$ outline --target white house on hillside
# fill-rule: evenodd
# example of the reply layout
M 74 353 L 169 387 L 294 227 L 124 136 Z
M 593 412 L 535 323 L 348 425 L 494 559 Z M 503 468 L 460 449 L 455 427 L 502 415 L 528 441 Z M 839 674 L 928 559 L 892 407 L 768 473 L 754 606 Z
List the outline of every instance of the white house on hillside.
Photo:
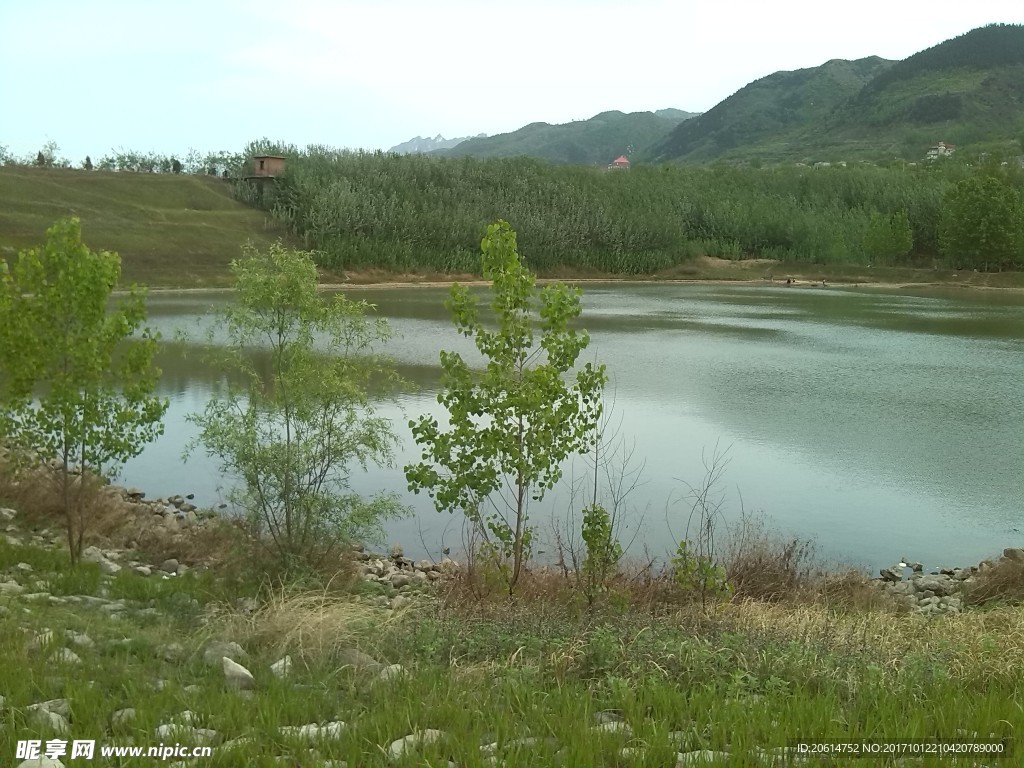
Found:
M 935 160 L 941 157 L 945 157 L 952 156 L 955 151 L 955 145 L 940 141 L 937 144 L 929 148 L 926 155 L 926 160 Z

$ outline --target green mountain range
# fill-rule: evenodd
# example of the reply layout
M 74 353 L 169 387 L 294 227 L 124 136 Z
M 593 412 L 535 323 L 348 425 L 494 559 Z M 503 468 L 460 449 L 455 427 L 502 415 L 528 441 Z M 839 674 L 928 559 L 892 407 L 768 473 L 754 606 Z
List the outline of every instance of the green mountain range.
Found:
M 1021 152 L 1024 135 L 1024 25 L 992 25 L 976 29 L 895 63 L 874 57 L 855 61 L 833 60 L 817 68 L 777 73 L 750 84 L 698 118 L 681 125 L 643 154 L 646 160 L 703 162 L 715 160 L 806 161 L 924 159 L 929 147 L 940 141 L 977 151 Z
M 503 157 L 525 155 L 545 159 L 555 163 L 608 164 L 621 154 L 632 155 L 662 138 L 675 127 L 696 114 L 676 109 L 667 109 L 656 112 L 625 113 L 618 111 L 603 112 L 587 120 L 555 125 L 541 122 L 530 124 L 513 132 L 482 138 L 469 139 L 450 149 L 438 150 L 437 154 L 453 156 Z
M 510 133 L 468 140 L 437 154 L 489 157 L 527 155 L 559 163 L 606 164 L 622 153 L 637 162 L 782 162 L 923 160 L 930 147 L 940 142 L 956 145 L 958 154 L 994 152 L 1002 156 L 1024 155 L 1024 25 L 994 24 L 971 31 L 897 62 L 871 57 L 850 61 L 836 58 L 817 67 L 773 73 L 751 83 L 703 114 L 673 110 L 634 113 L 604 112 L 588 120 L 559 125 L 533 123 Z
M 836 108 L 859 93 L 872 79 L 893 66 L 894 62 L 875 57 L 851 61 L 836 59 L 817 67 L 787 72 L 777 72 L 751 83 L 707 112 L 677 127 L 659 142 L 642 153 L 647 160 L 684 159 L 697 162 L 714 160 L 738 151 L 745 152 L 754 146 L 769 152 L 787 151 L 794 139 L 810 126 L 823 124 Z

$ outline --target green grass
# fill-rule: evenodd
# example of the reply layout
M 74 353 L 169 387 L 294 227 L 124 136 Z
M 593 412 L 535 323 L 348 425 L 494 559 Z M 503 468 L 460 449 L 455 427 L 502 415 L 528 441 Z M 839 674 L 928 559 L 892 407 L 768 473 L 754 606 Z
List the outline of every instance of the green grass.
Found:
M 229 182 L 204 176 L 123 173 L 7 166 L 0 168 L 0 257 L 9 258 L 18 250 L 43 243 L 45 231 L 61 216 L 76 215 L 82 220 L 83 241 L 92 248 L 116 251 L 122 258 L 122 280 L 154 286 L 187 287 L 225 285 L 228 281 L 228 263 L 239 255 L 240 246 L 248 239 L 264 245 L 282 234 L 268 215 L 233 200 Z
M 255 617 L 235 612 L 218 598 L 215 574 L 191 572 L 183 578 L 145 577 L 125 570 L 112 577 L 71 569 L 62 552 L 0 542 L 0 570 L 27 584 L 34 579 L 126 601 L 117 618 L 85 602 L 28 602 L 17 596 L 0 598 L 0 691 L 5 698 L 0 731 L 0 761 L 10 761 L 18 739 L 54 737 L 25 711 L 29 705 L 56 697 L 70 700 L 71 738 L 96 739 L 105 744 L 153 746 L 161 742 L 154 729 L 191 710 L 195 726 L 216 731 L 214 756 L 190 764 L 216 766 L 270 766 L 279 755 L 295 766 L 323 766 L 326 760 L 346 760 L 349 766 L 445 766 L 448 759 L 465 768 L 488 766 L 482 745 L 498 742 L 497 753 L 509 766 L 674 766 L 677 752 L 729 750 L 731 767 L 762 765 L 758 751 L 782 748 L 798 739 L 952 739 L 960 731 L 1019 738 L 1024 729 L 1020 683 L 1024 662 L 1021 609 L 1001 608 L 939 619 L 752 604 L 731 605 L 709 614 L 690 609 L 655 615 L 624 606 L 587 616 L 537 596 L 519 604 L 442 602 L 423 594 L 406 610 L 394 614 L 355 596 L 281 592 L 269 594 Z M 249 698 L 225 687 L 220 666 L 203 662 L 202 645 L 211 638 L 239 641 L 249 654 L 238 660 L 254 673 L 257 685 Z M 345 665 L 345 649 L 353 647 L 406 668 L 407 676 L 388 682 Z M 383 753 L 391 741 L 428 727 L 445 731 L 445 738 L 393 764 Z M 277 729 L 339 720 L 348 724 L 340 738 L 310 745 Z M 595 732 L 598 713 L 611 711 L 630 727 L 627 734 Z M 287 652 L 294 660 L 289 679 L 277 680 L 269 666 Z M 61 646 L 72 647 L 82 665 L 59 665 L 48 655 Z M 97 759 L 95 766 L 160 765 L 160 760 Z M 45 650 L 30 650 L 27 640 L 46 628 L 55 638 Z M 112 726 L 111 714 L 129 706 L 137 710 L 134 722 Z M 96 643 L 90 647 L 70 646 L 65 632 L 85 633 Z M 946 759 L 912 764 L 954 766 L 987 761 Z M 835 761 L 817 765 L 868 765 L 864 760 Z M 33 574 L 14 571 L 20 561 L 33 564 Z M 643 751 L 640 759 L 622 755 L 624 747 Z M 232 748 L 223 745 L 240 737 L 251 741 Z M 179 653 L 166 653 L 170 643 L 181 645 Z

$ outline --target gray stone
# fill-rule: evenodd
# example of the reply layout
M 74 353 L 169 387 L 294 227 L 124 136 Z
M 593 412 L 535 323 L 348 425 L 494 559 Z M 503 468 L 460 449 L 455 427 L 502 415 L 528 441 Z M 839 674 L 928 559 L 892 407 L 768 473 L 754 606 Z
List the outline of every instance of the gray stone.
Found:
M 1007 559 L 1019 562 L 1024 562 L 1024 549 L 1020 548 L 1006 548 L 1003 552 L 1003 557 L 1007 558 Z
M 38 758 L 28 759 L 18 764 L 17 768 L 65 768 L 63 763 L 59 760 L 43 757 Z
M 634 731 L 628 723 L 621 721 L 607 721 L 591 727 L 591 731 L 598 733 L 613 734 L 630 737 Z
M 144 565 L 134 566 L 134 571 L 138 574 L 144 576 L 150 576 L 152 573 L 152 569 L 148 566 Z
M 271 665 L 270 670 L 277 678 L 284 679 L 288 677 L 290 673 L 292 665 L 292 660 L 289 654 Z
M 14 519 L 17 514 L 16 510 L 9 508 L 0 508 L 0 520 L 8 522 Z
M 106 575 L 113 575 L 117 573 L 121 570 L 121 566 L 110 558 L 109 555 L 104 553 L 94 546 L 90 546 L 85 549 L 82 554 L 82 561 L 91 562 L 98 564 L 102 573 Z
M 425 729 L 413 733 L 391 742 L 388 749 L 388 754 L 393 761 L 401 758 L 415 749 L 420 746 L 437 742 L 447 737 L 447 734 L 443 731 L 432 729 Z
M 33 567 L 29 564 L 24 562 L 20 562 L 16 564 L 15 568 L 20 571 L 24 573 L 33 573 Z
M 901 576 L 892 568 L 880 568 L 880 576 L 887 581 L 893 582 L 897 582 L 901 581 Z
M 66 630 L 65 635 L 70 643 L 80 648 L 92 648 L 96 643 L 87 635 L 83 633 L 79 633 L 72 630 Z
M 401 664 L 392 664 L 382 668 L 378 674 L 378 679 L 385 682 L 390 682 L 395 681 L 404 677 L 408 674 L 405 669 Z
M 185 648 L 179 643 L 175 642 L 159 646 L 156 650 L 157 655 L 165 661 L 169 663 L 173 663 L 182 660 L 185 656 Z
M 347 726 L 344 722 L 336 721 L 322 725 L 312 724 L 297 726 L 281 726 L 277 729 L 282 736 L 299 739 L 311 744 L 325 740 L 335 740 L 341 738 Z
M 724 751 L 702 750 L 683 753 L 677 753 L 676 768 L 682 768 L 685 766 L 725 766 L 729 764 L 730 754 Z
M 402 595 L 398 595 L 391 600 L 390 605 L 391 608 L 396 611 L 410 604 L 413 601 L 408 597 Z
M 26 648 L 29 654 L 33 654 L 54 643 L 55 637 L 54 633 L 49 629 L 45 629 L 35 634 L 32 639 L 28 641 Z
M 399 544 L 395 544 L 390 547 L 389 553 L 393 559 L 403 558 L 404 554 L 403 547 Z
M 69 724 L 65 718 L 59 714 L 40 707 L 35 708 L 30 708 L 29 714 L 32 721 L 37 724 L 59 735 L 66 735 L 70 733 L 70 728 Z
M 115 727 L 129 725 L 136 717 L 136 710 L 130 707 L 115 711 L 111 717 L 111 725 Z
M 212 640 L 206 644 L 203 653 L 203 659 L 206 664 L 210 666 L 220 666 L 222 658 L 226 657 L 237 658 L 248 658 L 248 654 L 238 643 L 231 641 Z
M 415 569 L 423 572 L 434 570 L 435 566 L 433 562 L 429 560 L 424 559 L 416 562 L 415 565 Z
M 255 679 L 250 671 L 240 664 L 225 656 L 222 659 L 222 664 L 225 677 L 225 681 L 228 687 L 240 690 L 252 689 L 255 685 Z
M 409 576 L 405 574 L 393 574 L 390 579 L 391 586 L 397 589 L 403 587 L 410 585 L 411 580 Z
M 69 701 L 65 698 L 54 699 L 31 705 L 25 709 L 31 712 L 40 709 L 57 714 L 66 719 L 69 719 L 71 714 Z
M 167 573 L 176 574 L 179 568 L 179 563 L 177 559 L 169 558 L 161 563 L 160 568 L 163 571 Z
M 155 733 L 162 741 L 167 742 L 171 741 L 202 745 L 209 744 L 217 738 L 217 732 L 209 729 L 198 729 L 191 726 L 179 723 L 171 723 L 158 726 Z
M 71 650 L 66 648 L 60 648 L 55 651 L 51 657 L 56 663 L 71 665 L 77 665 L 82 663 L 81 658 Z
M 917 580 L 917 588 L 922 591 L 931 591 L 936 595 L 943 596 L 952 594 L 956 590 L 959 585 L 948 576 L 936 575 L 926 575 Z
M 25 590 L 25 588 L 15 581 L 0 581 L 0 596 L 13 596 L 22 594 Z

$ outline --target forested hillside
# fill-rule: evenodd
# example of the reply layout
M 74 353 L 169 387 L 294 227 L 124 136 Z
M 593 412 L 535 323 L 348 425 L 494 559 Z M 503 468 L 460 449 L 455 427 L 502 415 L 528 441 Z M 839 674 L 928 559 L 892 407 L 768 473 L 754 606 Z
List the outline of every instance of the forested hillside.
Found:
M 526 156 L 544 159 L 556 163 L 597 164 L 606 165 L 620 155 L 627 154 L 631 155 L 662 139 L 677 125 L 694 114 L 671 108 L 657 112 L 639 112 L 627 114 L 617 111 L 603 112 L 587 120 L 563 124 L 533 123 L 510 133 L 464 141 L 444 153 L 454 156 L 503 157 Z
M 907 172 L 870 166 L 817 170 L 802 168 L 775 169 L 638 166 L 629 171 L 608 171 L 581 166 L 559 166 L 532 159 L 447 158 L 340 152 L 321 149 L 291 154 L 286 172 L 261 203 L 308 247 L 317 250 L 324 266 L 472 272 L 478 268 L 478 245 L 486 224 L 502 217 L 511 223 L 532 269 L 545 273 L 562 268 L 632 275 L 654 273 L 703 254 L 728 258 L 757 257 L 832 264 L 932 263 L 939 253 L 939 228 L 945 196 L 954 183 L 977 172 L 958 164 Z M 1008 191 L 1024 186 L 1019 169 L 988 169 Z
M 789 152 L 796 137 L 810 125 L 821 125 L 836 107 L 859 92 L 863 86 L 894 63 L 877 57 L 871 57 L 854 61 L 834 60 L 817 67 L 788 72 L 778 72 L 751 83 L 704 114 L 680 124 L 666 139 L 652 147 L 646 156 L 651 160 L 684 159 L 690 161 L 706 161 L 733 154 L 743 154 L 756 149 L 767 154 Z
M 718 160 L 772 162 L 857 160 L 888 161 L 895 157 L 912 162 L 923 160 L 929 147 L 940 140 L 958 146 L 957 152 L 971 152 L 976 158 L 987 151 L 1008 159 L 1024 154 L 1024 25 L 996 24 L 974 30 L 895 63 L 874 57 L 853 61 L 833 60 L 819 67 L 789 72 L 777 72 L 750 84 L 703 115 L 679 125 L 669 137 L 644 154 L 646 159 L 706 162 Z

